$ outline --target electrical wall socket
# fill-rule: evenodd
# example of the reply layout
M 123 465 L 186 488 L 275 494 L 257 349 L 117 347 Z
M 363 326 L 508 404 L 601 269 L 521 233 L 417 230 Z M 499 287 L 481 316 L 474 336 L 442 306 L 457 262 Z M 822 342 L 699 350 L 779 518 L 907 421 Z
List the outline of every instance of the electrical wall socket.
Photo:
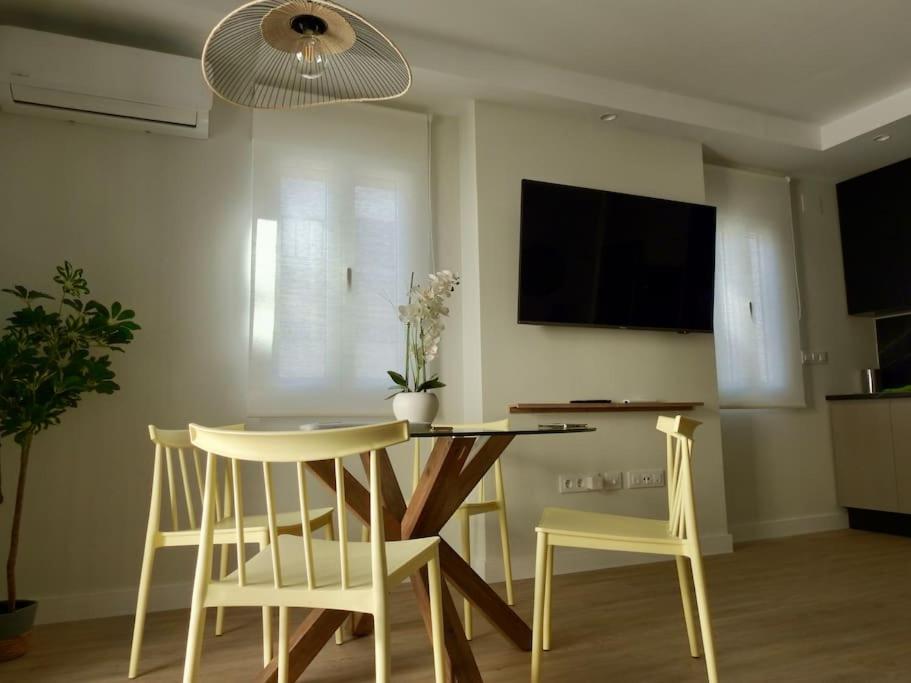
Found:
M 641 488 L 662 487 L 665 485 L 665 471 L 661 469 L 643 470 L 628 471 L 626 475 L 627 489 Z
M 558 489 L 559 493 L 579 493 L 602 490 L 605 488 L 605 477 L 600 473 L 582 473 L 580 474 L 564 474 L 559 476 L 558 481 Z
M 802 363 L 806 365 L 828 364 L 828 351 L 801 351 Z

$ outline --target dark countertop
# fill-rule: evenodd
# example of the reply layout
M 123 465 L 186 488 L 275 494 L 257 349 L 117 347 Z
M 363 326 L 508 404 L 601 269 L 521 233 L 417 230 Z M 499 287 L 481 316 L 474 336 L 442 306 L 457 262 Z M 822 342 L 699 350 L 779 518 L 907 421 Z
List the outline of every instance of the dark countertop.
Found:
M 826 400 L 831 401 L 856 400 L 896 399 L 911 398 L 911 392 L 879 392 L 881 393 L 869 394 L 858 393 L 854 394 L 826 395 Z

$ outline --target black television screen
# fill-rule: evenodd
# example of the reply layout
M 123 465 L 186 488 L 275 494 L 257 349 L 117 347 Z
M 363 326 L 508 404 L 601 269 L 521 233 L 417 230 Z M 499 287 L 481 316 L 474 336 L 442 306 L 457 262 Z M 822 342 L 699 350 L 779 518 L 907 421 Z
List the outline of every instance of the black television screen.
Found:
M 527 324 L 575 325 L 711 332 L 713 327 L 715 252 L 715 208 L 710 206 L 526 180 L 522 180 L 518 321 Z

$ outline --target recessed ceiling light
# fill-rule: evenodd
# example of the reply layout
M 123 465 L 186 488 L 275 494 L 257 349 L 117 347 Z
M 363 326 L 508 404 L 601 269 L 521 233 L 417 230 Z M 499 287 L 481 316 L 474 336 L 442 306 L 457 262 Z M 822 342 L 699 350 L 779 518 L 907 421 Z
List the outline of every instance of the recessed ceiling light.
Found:
M 613 113 L 604 113 L 600 115 L 600 120 L 607 122 L 613 121 L 617 119 L 617 114 Z
M 887 134 L 882 134 L 875 136 L 873 139 L 874 141 L 880 143 L 885 142 L 891 139 L 891 135 Z

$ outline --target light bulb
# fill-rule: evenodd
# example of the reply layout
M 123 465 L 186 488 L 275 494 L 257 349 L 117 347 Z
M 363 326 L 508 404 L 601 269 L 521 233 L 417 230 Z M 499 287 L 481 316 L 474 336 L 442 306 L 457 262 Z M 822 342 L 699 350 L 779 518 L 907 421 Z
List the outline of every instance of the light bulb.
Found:
M 320 78 L 324 74 L 325 58 L 320 39 L 317 35 L 310 35 L 304 37 L 301 41 L 301 51 L 296 54 L 299 64 L 299 73 L 302 79 L 313 80 Z

